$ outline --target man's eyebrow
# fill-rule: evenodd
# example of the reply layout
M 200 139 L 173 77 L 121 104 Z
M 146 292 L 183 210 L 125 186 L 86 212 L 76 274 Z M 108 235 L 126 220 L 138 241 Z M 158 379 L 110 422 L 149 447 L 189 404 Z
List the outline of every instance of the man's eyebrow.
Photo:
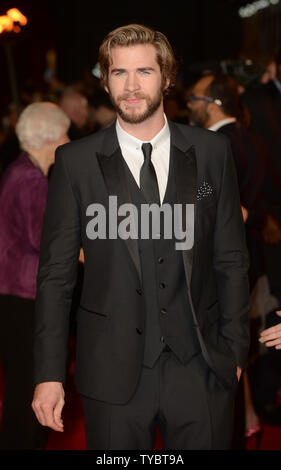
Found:
M 111 73 L 120 72 L 125 72 L 125 69 L 121 68 L 115 68 L 111 70 Z
M 152 67 L 146 66 L 148 67 L 142 67 L 136 69 L 139 71 L 152 71 L 156 70 Z M 127 70 L 123 68 L 113 68 L 111 71 L 111 73 L 121 72 L 125 72 Z
M 156 70 L 152 67 L 140 67 L 142 68 L 138 68 L 137 70 L 142 71 L 149 71 L 149 70 L 153 71 Z

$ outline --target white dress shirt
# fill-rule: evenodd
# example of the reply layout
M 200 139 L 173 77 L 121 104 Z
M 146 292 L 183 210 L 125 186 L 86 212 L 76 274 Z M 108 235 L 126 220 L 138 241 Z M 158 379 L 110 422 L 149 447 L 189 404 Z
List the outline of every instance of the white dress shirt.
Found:
M 150 142 L 153 148 L 151 156 L 151 160 L 154 166 L 157 178 L 161 205 L 163 201 L 167 185 L 169 169 L 170 151 L 170 132 L 166 116 L 164 114 L 165 122 L 163 127 L 160 131 Z M 141 148 L 143 143 L 148 141 L 143 141 L 127 133 L 121 126 L 117 117 L 116 124 L 116 130 L 118 139 L 122 154 L 138 186 L 140 186 L 140 170 L 144 160 L 144 156 Z
M 216 123 L 208 128 L 209 130 L 216 131 L 220 129 L 222 127 L 230 123 L 236 122 L 238 120 L 234 117 L 230 117 L 221 120 Z
M 277 79 L 273 79 L 273 82 L 276 87 L 281 94 L 281 84 L 279 80 Z

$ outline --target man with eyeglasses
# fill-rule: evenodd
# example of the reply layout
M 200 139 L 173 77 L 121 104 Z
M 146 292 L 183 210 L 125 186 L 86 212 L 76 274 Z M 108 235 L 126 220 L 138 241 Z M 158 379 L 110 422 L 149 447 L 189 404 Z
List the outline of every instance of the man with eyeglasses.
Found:
M 224 134 L 229 138 L 236 167 L 240 192 L 241 203 L 250 213 L 251 219 L 257 216 L 257 210 L 260 214 L 261 200 L 261 193 L 264 185 L 267 168 L 267 148 L 265 142 L 260 136 L 249 131 L 243 123 L 243 113 L 242 106 L 240 101 L 236 83 L 231 77 L 220 73 L 205 75 L 196 82 L 192 88 L 192 92 L 188 98 L 187 107 L 189 111 L 189 118 L 190 124 Z
M 231 77 L 220 73 L 203 75 L 193 86 L 187 104 L 189 115 L 190 124 L 224 134 L 229 138 L 237 172 L 242 208 L 245 214 L 247 241 L 250 258 L 250 268 L 249 272 L 250 288 L 253 295 L 266 279 L 266 286 L 268 282 L 263 259 L 262 246 L 262 235 L 265 243 L 272 245 L 280 243 L 281 237 L 280 225 L 270 212 L 267 201 L 264 200 L 264 187 L 269 184 L 268 148 L 264 140 L 261 136 L 250 131 L 243 123 L 243 115 L 236 83 Z M 275 298 L 268 293 L 268 297 L 263 291 L 263 298 L 268 306 L 278 305 Z M 242 407 L 241 389 L 238 396 L 238 408 Z M 270 380 L 274 382 L 274 376 Z M 265 310 L 264 315 L 269 312 Z M 274 370 L 272 375 L 276 376 Z
M 240 192 L 241 204 L 247 209 L 248 225 L 259 225 L 262 229 L 262 233 L 265 243 L 271 245 L 278 245 L 281 241 L 281 228 L 273 213 L 265 208 L 269 207 L 267 195 L 267 187 L 275 188 L 271 173 L 267 143 L 260 135 L 249 130 L 244 123 L 244 117 L 248 112 L 241 103 L 236 82 L 229 76 L 219 73 L 210 73 L 199 79 L 192 88 L 192 92 L 188 98 L 187 107 L 189 111 L 189 118 L 190 124 L 214 131 L 222 133 L 229 139 L 236 167 Z

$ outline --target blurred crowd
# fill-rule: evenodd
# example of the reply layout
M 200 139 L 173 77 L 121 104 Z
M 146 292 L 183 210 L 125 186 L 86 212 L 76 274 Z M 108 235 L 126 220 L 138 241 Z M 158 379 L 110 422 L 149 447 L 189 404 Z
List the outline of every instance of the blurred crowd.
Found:
M 19 141 L 15 132 L 15 127 L 19 116 L 25 107 L 32 103 L 45 101 L 55 103 L 64 111 L 71 121 L 70 127 L 68 133 L 70 140 L 81 138 L 111 124 L 115 118 L 115 112 L 107 93 L 100 86 L 99 79 L 95 77 L 89 72 L 89 74 L 85 73 L 85 79 L 71 85 L 63 83 L 54 76 L 47 81 L 43 80 L 40 84 L 33 84 L 32 80 L 28 81 L 23 89 L 20 93 L 20 104 L 10 103 L 5 111 L 0 117 L 0 173 L 19 155 L 20 151 Z
M 263 421 L 281 427 L 281 405 L 278 396 L 281 389 L 281 353 L 278 347 L 267 347 L 260 340 L 260 332 L 281 322 L 276 312 L 281 306 L 281 75 L 281 53 L 259 63 L 245 62 L 223 62 L 207 68 L 203 65 L 188 78 L 188 86 L 180 77 L 174 88 L 165 98 L 165 112 L 168 119 L 184 124 L 197 126 L 224 134 L 229 138 L 236 167 L 250 260 L 249 278 L 251 293 L 251 309 L 250 314 L 251 342 L 248 365 L 237 393 L 235 429 L 233 448 L 238 449 L 244 448 L 247 438 L 255 436 L 259 445 Z M 34 216 L 27 219 L 32 226 L 29 231 L 37 258 L 40 244 L 35 222 L 42 219 L 46 197 L 46 182 L 53 164 L 55 147 L 64 142 L 81 138 L 110 125 L 114 122 L 116 115 L 107 93 L 101 88 L 98 76 L 89 71 L 81 81 L 70 85 L 62 82 L 53 74 L 41 84 L 28 84 L 20 93 L 20 104 L 11 103 L 0 117 L 0 200 L 3 205 L 3 182 L 9 172 L 27 171 L 36 185 L 28 184 L 21 196 L 27 201 L 23 210 L 33 211 Z M 78 304 L 83 274 L 83 252 L 79 260 L 79 275 L 73 299 L 73 318 Z M 44 181 L 37 172 L 31 172 L 25 154 L 34 157 L 35 164 L 45 176 Z M 21 291 L 12 291 L 13 295 L 34 299 L 34 292 L 23 286 Z M 16 373 L 10 372 L 11 356 L 6 359 L 2 350 L 3 369 L 7 377 Z M 59 130 L 56 136 L 52 129 L 51 146 L 47 147 L 47 128 L 51 128 L 55 121 Z M 35 145 L 37 124 L 42 138 L 37 149 Z M 23 182 L 14 176 L 14 187 L 19 191 Z M 6 409 L 12 408 L 14 404 L 11 393 L 10 400 L 6 397 Z M 7 212 L 1 223 L 8 223 L 9 216 Z M 25 128 L 28 122 L 32 123 L 30 133 Z M 3 309 L 11 308 L 11 305 L 1 303 Z M 0 284 L 0 294 L 12 293 L 2 289 Z M 41 113 L 44 123 L 39 127 Z M 33 198 L 36 202 L 36 207 L 29 201 Z M 23 308 L 13 304 L 14 310 Z M 31 110 L 29 115 L 25 113 L 27 109 Z M 75 336 L 75 326 L 71 332 Z M 0 341 L 5 342 L 1 336 Z

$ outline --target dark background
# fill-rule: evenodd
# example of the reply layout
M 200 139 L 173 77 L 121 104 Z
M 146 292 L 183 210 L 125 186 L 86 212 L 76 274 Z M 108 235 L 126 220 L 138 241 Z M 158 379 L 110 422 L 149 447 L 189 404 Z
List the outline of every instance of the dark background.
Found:
M 98 47 L 105 35 L 114 28 L 132 22 L 143 23 L 161 31 L 167 36 L 173 47 L 179 61 L 181 76 L 186 83 L 193 78 L 188 66 L 197 62 L 250 57 L 255 58 L 273 52 L 281 41 L 281 4 L 266 9 L 249 19 L 243 20 L 238 15 L 239 7 L 249 2 L 241 0 L 191 0 L 166 2 L 157 0 L 144 0 L 140 2 L 80 0 L 67 1 L 63 0 L 40 1 L 0 0 L 0 14 L 5 14 L 8 8 L 17 7 L 30 20 L 19 35 L 15 35 L 12 47 L 18 85 L 20 89 L 27 85 L 34 86 L 42 81 L 46 64 L 46 51 L 54 47 L 57 53 L 58 77 L 66 83 L 72 83 L 81 79 L 86 69 L 92 69 L 98 58 Z M 11 100 L 10 83 L 4 46 L 7 36 L 0 35 L 0 107 L 6 106 Z

